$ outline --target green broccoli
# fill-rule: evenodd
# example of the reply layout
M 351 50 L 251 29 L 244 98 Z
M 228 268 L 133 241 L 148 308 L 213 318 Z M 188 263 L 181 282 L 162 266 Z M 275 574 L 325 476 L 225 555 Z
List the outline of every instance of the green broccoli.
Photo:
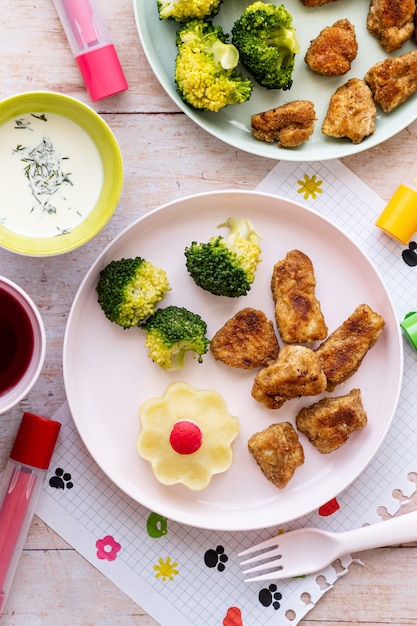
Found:
M 188 272 L 198 286 L 214 295 L 232 297 L 239 297 L 248 293 L 254 280 L 257 266 L 260 260 L 261 249 L 258 243 L 260 236 L 248 219 L 238 218 L 230 218 L 224 223 L 217 227 L 230 227 L 230 232 L 226 237 L 218 236 L 212 236 L 207 243 L 192 242 L 190 246 L 185 249 L 186 265 Z
M 156 304 L 161 301 L 170 288 L 166 273 L 163 269 L 157 268 L 150 262 L 138 256 L 134 258 L 124 258 L 112 261 L 101 270 L 96 287 L 99 303 L 107 318 L 111 321 L 125 328 L 136 326 L 144 319 L 155 311 Z
M 173 20 L 181 23 L 190 21 L 194 19 L 209 19 L 214 17 L 219 11 L 222 0 L 157 0 L 157 9 L 161 20 Z
M 250 98 L 253 86 L 252 81 L 241 74 L 236 68 L 239 62 L 239 54 L 235 46 L 227 42 L 228 38 L 220 26 L 215 26 L 210 22 L 199 20 L 193 20 L 179 27 L 177 32 L 176 41 L 178 51 L 175 62 L 175 81 L 177 90 L 184 102 L 196 109 L 212 111 L 216 112 L 227 105 L 243 103 Z
M 295 55 L 301 51 L 295 29 L 292 24 L 292 16 L 283 5 L 278 6 L 258 0 L 247 7 L 235 22 L 232 28 L 232 41 L 239 51 L 241 63 L 260 85 L 268 89 L 278 89 L 289 90 L 293 84 L 292 76 L 295 63 Z
M 182 368 L 184 364 L 185 352 L 190 351 L 194 353 L 194 359 L 198 354 L 198 362 L 202 363 L 202 355 L 206 353 L 209 345 L 209 341 L 206 336 L 207 326 L 204 320 L 198 315 L 182 307 L 172 306 L 159 309 L 140 325 L 146 332 L 146 339 L 145 346 L 148 350 L 148 356 L 163 369 L 172 370 L 177 370 Z

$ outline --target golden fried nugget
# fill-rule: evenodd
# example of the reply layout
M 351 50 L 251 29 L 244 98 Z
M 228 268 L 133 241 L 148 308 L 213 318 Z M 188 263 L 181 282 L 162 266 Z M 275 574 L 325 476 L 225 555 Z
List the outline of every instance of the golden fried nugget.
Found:
M 297 468 L 301 466 L 304 462 L 304 452 L 296 432 L 292 425 L 288 422 L 284 422 L 279 424 L 272 424 L 264 430 L 251 436 L 248 442 L 248 447 L 249 451 L 253 456 L 266 478 L 279 488 L 284 488 L 292 478 Z
M 262 311 L 251 308 L 245 308 L 237 313 L 220 329 L 216 333 L 211 340 L 210 349 L 216 359 L 232 367 L 245 369 L 249 369 L 267 365 L 278 357 L 279 345 L 274 330 L 273 324 Z
M 337 0 L 300 0 L 301 4 L 307 7 L 315 7 L 320 6 L 331 3 L 331 2 L 335 2 Z
M 261 403 L 267 408 L 272 410 L 276 410 L 280 408 L 285 403 L 286 399 L 280 396 L 268 391 L 263 387 L 262 382 L 255 378 L 252 388 L 251 394 L 253 398 L 257 401 Z
M 275 304 L 275 316 L 278 329 L 282 339 L 286 343 L 292 343 L 313 342 L 317 340 L 323 340 L 327 335 L 328 330 L 322 313 L 320 304 L 315 295 L 316 282 L 313 265 L 309 257 L 299 250 L 292 250 L 286 254 L 285 259 L 280 261 L 275 264 L 271 281 L 272 296 Z
M 334 24 L 323 29 L 316 38 L 311 41 L 304 58 L 305 62 L 313 72 L 321 75 L 330 77 L 346 74 L 351 68 L 352 61 L 356 58 L 358 50 L 358 45 L 355 32 L 355 28 L 348 19 L 342 19 L 335 22 Z
M 381 334 L 385 323 L 383 317 L 376 313 L 366 304 L 360 304 L 353 312 L 316 350 L 316 354 L 327 378 L 327 391 L 333 391 L 337 385 L 343 383 L 358 370 L 367 352 L 374 346 Z
M 261 370 L 256 375 L 252 389 L 252 397 L 272 409 L 278 409 L 287 401 L 302 396 L 313 396 L 318 395 L 326 389 L 327 380 L 319 361 L 315 352 L 309 348 L 297 345 L 287 345 L 281 348 L 277 360 Z
M 371 90 L 375 103 L 386 113 L 391 112 L 410 98 L 413 94 L 417 92 L 417 49 L 396 57 L 389 58 L 377 63 L 369 69 L 365 75 L 364 79 Z
M 320 453 L 327 454 L 332 452 L 345 444 L 351 434 L 355 431 L 363 428 L 367 423 L 367 416 L 362 403 L 361 393 L 359 389 L 353 389 L 349 394 L 338 397 L 326 397 L 309 407 L 301 409 L 296 417 L 296 423 L 298 430 L 304 434 Z
M 272 143 L 277 142 L 279 147 L 295 147 L 308 140 L 314 131 L 314 122 L 317 118 L 315 112 L 313 103 L 305 100 L 295 100 L 272 109 L 252 115 L 251 120 L 252 133 L 256 139 Z
M 401 48 L 404 43 L 412 37 L 415 29 L 414 22 L 414 16 L 416 8 L 415 0 L 371 0 L 367 20 L 367 29 L 379 42 L 382 48 L 389 53 Z
M 338 138 L 348 138 L 355 144 L 359 143 L 366 137 L 374 133 L 375 129 L 376 109 L 371 90 L 364 80 L 356 78 L 351 78 L 345 84 L 338 88 L 331 97 L 328 109 L 321 129 L 323 134 Z
M 417 3 L 416 6 L 414 18 L 415 28 L 413 36 L 414 43 L 417 43 Z

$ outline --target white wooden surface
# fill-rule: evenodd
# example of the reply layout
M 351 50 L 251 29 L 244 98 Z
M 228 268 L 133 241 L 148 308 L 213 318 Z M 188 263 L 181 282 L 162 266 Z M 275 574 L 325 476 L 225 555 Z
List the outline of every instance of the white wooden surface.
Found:
M 167 201 L 197 192 L 228 188 L 253 189 L 274 166 L 275 161 L 243 153 L 206 134 L 177 109 L 159 85 L 148 65 L 138 39 L 131 0 L 99 0 L 130 86 L 127 92 L 92 105 L 112 128 L 120 144 L 125 164 L 125 185 L 117 212 L 102 233 L 81 249 L 61 257 L 33 260 L 0 249 L 0 273 L 19 283 L 35 300 L 45 320 L 48 345 L 45 365 L 40 379 L 29 395 L 19 406 L 0 417 L 0 472 L 4 468 L 23 411 L 28 410 L 51 417 L 65 399 L 62 372 L 62 344 L 66 321 L 73 297 L 86 271 L 104 246 L 126 226 L 143 213 Z M 96 570 L 41 521 L 35 517 L 1 623 L 5 626 L 155 626 L 156 622 Z M 90 103 L 51 0 L 0 0 L 0 94 L 1 98 L 23 91 L 48 89 L 66 93 Z M 417 583 L 417 554 L 415 546 L 380 549 L 362 556 L 366 566 L 354 564 L 349 574 L 338 581 L 300 623 L 304 626 L 337 624 L 374 626 L 378 624 L 417 625 L 415 594 Z M 382 145 L 343 160 L 344 164 L 387 200 L 416 156 L 417 122 L 413 124 Z

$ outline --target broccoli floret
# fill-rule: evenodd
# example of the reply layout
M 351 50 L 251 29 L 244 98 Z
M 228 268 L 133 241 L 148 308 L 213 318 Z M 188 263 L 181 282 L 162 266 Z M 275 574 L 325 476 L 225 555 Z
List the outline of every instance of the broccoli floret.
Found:
M 239 62 L 239 54 L 235 46 L 228 42 L 229 37 L 225 34 L 220 26 L 215 26 L 210 22 L 199 20 L 193 20 L 179 27 L 176 37 L 178 51 L 175 62 L 175 81 L 178 93 L 185 102 L 195 109 L 212 111 L 216 112 L 227 105 L 243 103 L 250 98 L 253 86 L 252 81 L 241 74 L 236 68 Z
M 156 305 L 170 289 L 166 273 L 163 269 L 157 268 L 150 262 L 138 256 L 134 258 L 124 258 L 112 261 L 101 270 L 96 287 L 99 303 L 107 318 L 111 321 L 125 328 L 136 326 L 145 318 L 153 313 Z
M 194 19 L 209 19 L 214 17 L 219 11 L 222 0 L 157 0 L 157 7 L 159 14 L 160 20 L 174 20 L 181 23 L 190 21 Z
M 208 351 L 209 341 L 206 336 L 207 326 L 204 320 L 198 315 L 182 307 L 173 306 L 157 309 L 153 315 L 143 322 L 141 326 L 146 332 L 146 340 L 145 345 L 148 349 L 148 356 L 163 369 L 172 370 L 177 370 L 182 368 L 184 364 L 185 352 L 192 351 L 194 356 L 201 364 L 203 355 Z
M 283 5 L 278 6 L 260 1 L 256 1 L 247 7 L 233 25 L 232 32 L 232 41 L 239 51 L 241 62 L 259 84 L 268 89 L 278 89 L 289 90 L 292 85 L 292 76 L 295 63 L 295 55 L 300 52 L 300 46 L 292 20 L 292 16 Z
M 185 249 L 186 265 L 188 272 L 198 286 L 214 295 L 232 297 L 238 297 L 247 294 L 254 280 L 257 266 L 260 260 L 261 249 L 259 245 L 260 236 L 250 221 L 242 218 L 230 218 L 218 227 L 230 227 L 230 232 L 226 237 L 218 236 L 212 236 L 207 243 L 192 242 L 190 246 Z

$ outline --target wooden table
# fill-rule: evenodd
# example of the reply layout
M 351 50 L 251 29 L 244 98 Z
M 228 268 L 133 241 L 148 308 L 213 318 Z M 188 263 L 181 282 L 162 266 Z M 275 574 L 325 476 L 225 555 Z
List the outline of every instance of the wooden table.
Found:
M 23 411 L 28 410 L 51 417 L 65 399 L 62 371 L 62 346 L 65 327 L 72 300 L 85 273 L 104 246 L 137 217 L 165 202 L 194 193 L 228 188 L 252 190 L 274 166 L 275 161 L 251 155 L 232 148 L 204 132 L 179 111 L 162 89 L 151 71 L 138 40 L 131 0 L 100 0 L 106 20 L 130 86 L 127 92 L 92 105 L 114 131 L 122 150 L 125 168 L 125 185 L 118 209 L 109 224 L 94 240 L 75 252 L 56 258 L 25 258 L 0 249 L 0 273 L 19 283 L 32 297 L 39 307 L 45 322 L 48 342 L 46 361 L 41 377 L 27 398 L 0 418 L 0 470 L 5 466 Z M 35 516 L 2 621 L 3 626 L 88 626 L 155 626 L 156 622 Z M 0 93 L 3 98 L 22 91 L 47 89 L 66 93 L 91 105 L 51 0 L 2 0 L 0 16 Z M 417 554 L 413 543 L 407 546 L 382 549 L 360 555 L 366 565 L 353 564 L 348 575 L 341 578 L 300 623 L 304 626 L 315 624 L 373 625 L 378 624 L 415 625 L 417 621 L 414 596 L 417 582 Z M 343 160 L 344 164 L 387 200 L 416 157 L 417 126 L 415 122 L 384 144 Z

